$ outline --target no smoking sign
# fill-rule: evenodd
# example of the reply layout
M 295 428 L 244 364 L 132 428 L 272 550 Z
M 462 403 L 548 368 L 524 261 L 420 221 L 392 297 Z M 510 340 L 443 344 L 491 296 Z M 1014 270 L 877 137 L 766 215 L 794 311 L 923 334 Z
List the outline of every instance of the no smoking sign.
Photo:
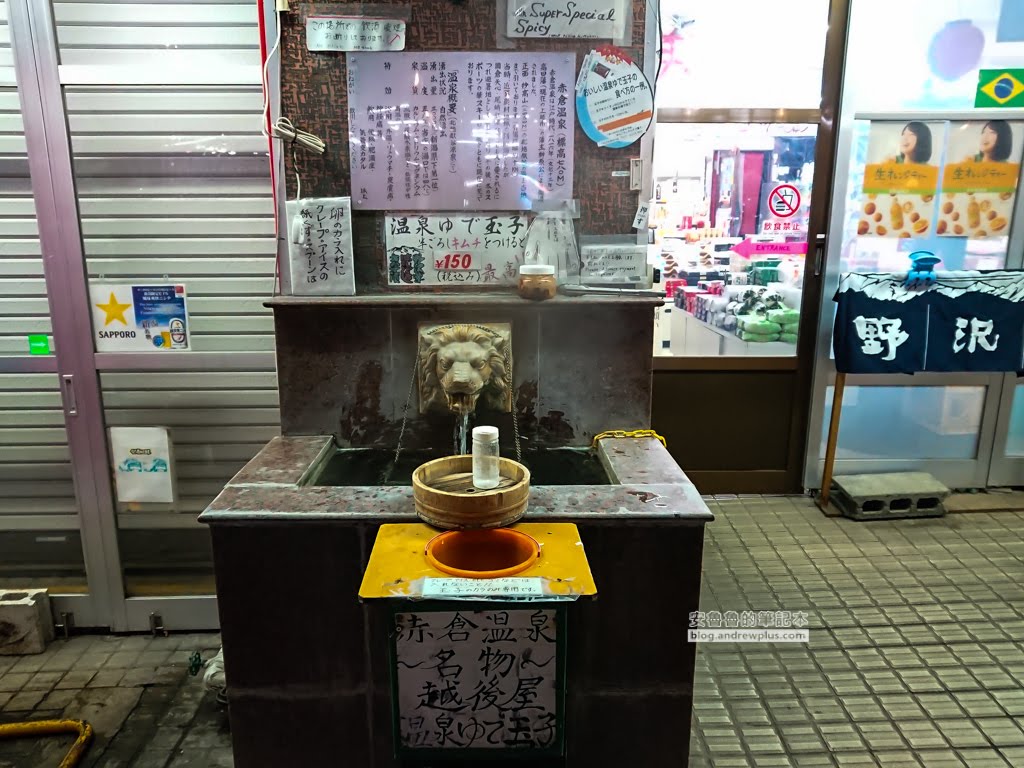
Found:
M 782 184 L 773 188 L 770 193 L 768 203 L 771 214 L 779 218 L 788 218 L 796 215 L 800 208 L 801 202 L 801 195 L 799 190 L 791 184 Z

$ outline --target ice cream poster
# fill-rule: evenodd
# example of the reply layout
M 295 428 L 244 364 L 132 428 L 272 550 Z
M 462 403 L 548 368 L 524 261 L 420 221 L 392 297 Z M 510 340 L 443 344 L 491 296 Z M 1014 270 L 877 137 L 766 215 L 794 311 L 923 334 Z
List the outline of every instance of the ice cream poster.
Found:
M 109 432 L 117 498 L 120 503 L 174 503 L 174 488 L 172 450 L 168 430 L 163 427 L 110 427 Z
M 147 285 L 91 284 L 90 289 L 95 344 L 97 352 L 123 352 L 186 351 L 190 349 L 189 328 L 185 286 L 180 284 Z
M 971 121 L 953 122 L 949 129 L 942 182 L 942 194 L 936 233 L 943 236 L 978 238 L 1009 235 L 1024 143 L 1024 123 L 995 119 L 987 121 Z
M 872 121 L 870 131 L 858 229 L 858 234 L 887 237 L 924 238 L 932 231 L 936 197 L 939 184 L 939 168 L 946 127 L 945 123 L 916 121 L 906 122 Z

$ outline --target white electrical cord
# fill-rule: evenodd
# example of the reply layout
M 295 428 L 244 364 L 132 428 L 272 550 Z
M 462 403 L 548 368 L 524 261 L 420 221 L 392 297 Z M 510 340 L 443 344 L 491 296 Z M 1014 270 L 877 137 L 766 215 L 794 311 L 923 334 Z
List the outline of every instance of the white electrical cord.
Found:
M 269 69 L 270 62 L 280 47 L 282 30 L 281 17 L 281 11 L 277 10 L 275 16 L 275 23 L 276 27 L 275 36 L 275 41 L 264 62 L 262 73 L 262 82 L 264 94 L 264 100 L 261 123 L 261 131 L 262 135 L 267 136 L 267 127 L 270 117 Z
M 297 144 L 309 150 L 322 155 L 325 151 L 326 146 L 325 142 L 315 135 L 297 128 L 287 117 L 280 117 L 271 128 L 274 136 L 292 144 Z

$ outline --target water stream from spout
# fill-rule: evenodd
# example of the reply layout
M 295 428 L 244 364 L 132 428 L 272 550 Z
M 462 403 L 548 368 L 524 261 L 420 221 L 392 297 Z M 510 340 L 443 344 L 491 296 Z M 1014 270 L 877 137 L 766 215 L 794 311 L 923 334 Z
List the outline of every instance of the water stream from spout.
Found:
M 454 450 L 456 455 L 463 455 L 468 453 L 467 448 L 467 436 L 469 429 L 469 411 L 461 413 L 461 419 L 457 413 L 455 425 L 454 440 Z

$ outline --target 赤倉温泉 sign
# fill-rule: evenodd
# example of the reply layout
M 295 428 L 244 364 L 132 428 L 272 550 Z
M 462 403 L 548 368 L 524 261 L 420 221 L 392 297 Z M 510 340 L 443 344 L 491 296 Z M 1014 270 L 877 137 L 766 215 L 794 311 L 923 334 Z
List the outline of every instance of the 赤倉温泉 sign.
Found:
M 934 284 L 922 291 L 904 287 L 905 275 L 881 273 L 843 275 L 835 299 L 838 305 L 833 336 L 836 370 L 841 373 L 990 372 L 1024 371 L 1024 271 L 1000 270 L 938 273 Z

